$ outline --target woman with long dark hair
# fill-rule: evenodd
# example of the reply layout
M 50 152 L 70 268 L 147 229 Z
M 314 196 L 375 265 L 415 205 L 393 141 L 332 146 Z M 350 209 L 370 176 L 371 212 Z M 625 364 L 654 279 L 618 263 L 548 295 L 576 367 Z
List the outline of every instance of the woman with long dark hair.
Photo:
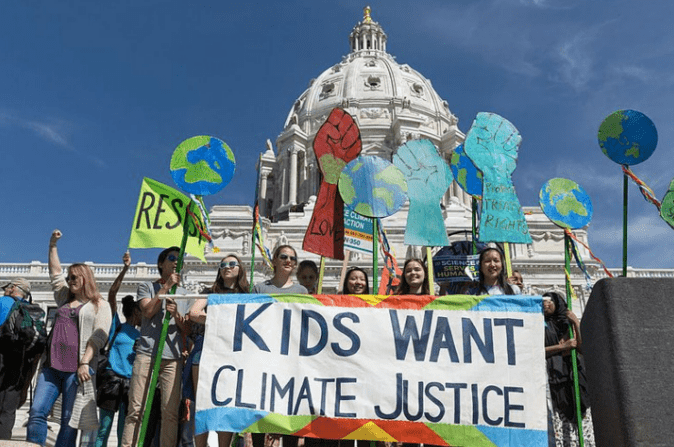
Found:
M 411 258 L 405 261 L 403 269 L 403 274 L 400 282 L 393 295 L 431 295 L 427 278 L 426 277 L 426 267 L 423 260 L 416 258 Z
M 478 287 L 470 290 L 470 294 L 479 295 L 487 294 L 494 295 L 517 295 L 521 294 L 519 287 L 513 284 L 508 284 L 505 271 L 505 259 L 503 253 L 497 247 L 488 247 L 481 251 L 479 259 L 479 272 Z
M 210 294 L 249 293 L 249 283 L 246 277 L 246 270 L 239 257 L 233 253 L 224 257 L 219 264 L 218 272 L 212 286 L 203 290 L 201 293 Z M 193 327 L 194 345 L 188 361 L 192 366 L 191 371 L 193 388 L 195 396 L 197 389 L 200 359 L 203 347 L 205 325 L 207 314 L 207 298 L 200 298 L 194 302 L 189 311 L 190 322 L 198 323 Z M 232 432 L 217 432 L 219 447 L 226 447 L 230 445 Z M 208 433 L 203 433 L 195 436 L 195 447 L 206 447 Z
M 572 373 L 572 361 L 570 355 L 572 349 L 580 349 L 582 342 L 579 319 L 567 307 L 566 303 L 561 294 L 551 291 L 543 294 L 543 308 L 545 320 L 545 339 L 546 361 L 555 440 L 558 447 L 578 446 L 578 435 L 574 385 Z M 591 447 L 595 445 L 589 405 L 589 398 L 582 356 L 577 352 L 578 379 L 581 404 L 583 435 L 586 446 Z M 570 338 L 570 329 L 573 330 L 574 338 Z
M 56 441 L 57 446 L 75 447 L 78 429 L 70 426 L 71 417 L 75 425 L 89 431 L 97 424 L 95 397 L 95 388 L 92 381 L 96 366 L 98 353 L 106 344 L 112 317 L 109 304 L 102 299 L 90 268 L 84 264 L 72 264 L 65 275 L 58 256 L 57 242 L 63 234 L 58 230 L 54 230 L 49 241 L 48 266 L 55 301 L 58 307 L 41 370 L 39 374 L 33 404 L 30 410 L 27 428 L 27 441 L 44 446 L 47 438 L 47 417 L 59 395 L 63 395 L 60 429 Z
M 353 267 L 346 272 L 342 288 L 339 294 L 345 294 L 366 295 L 370 294 L 369 283 L 367 272 L 363 269 L 358 267 Z

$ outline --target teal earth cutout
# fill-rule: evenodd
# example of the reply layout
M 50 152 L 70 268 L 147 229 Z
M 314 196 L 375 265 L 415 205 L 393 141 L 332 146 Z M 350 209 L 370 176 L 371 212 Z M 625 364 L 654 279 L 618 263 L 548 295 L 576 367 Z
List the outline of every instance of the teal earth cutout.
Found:
M 648 159 L 656 148 L 658 140 L 657 130 L 654 124 L 647 116 L 640 112 L 632 110 L 619 110 L 607 116 L 601 124 L 598 133 L 598 140 L 603 153 L 613 161 L 622 165 L 636 165 Z
M 379 157 L 373 156 L 360 156 L 347 164 L 343 169 L 339 179 L 338 189 L 346 207 L 366 217 L 386 217 L 395 213 L 403 206 L 407 199 L 407 183 L 402 172 L 390 162 Z
M 208 136 L 196 136 L 183 141 L 175 150 L 170 161 L 170 171 L 175 183 L 184 191 L 188 193 L 201 196 L 215 194 L 226 186 L 231 180 L 234 174 L 236 164 L 234 155 L 230 148 L 222 140 Z
M 474 164 L 470 158 L 466 154 L 464 150 L 464 144 L 459 144 L 452 153 L 450 161 L 450 167 L 453 174 L 454 178 L 462 189 L 469 194 L 481 198 L 483 186 L 482 182 L 483 174 Z
M 571 180 L 562 178 L 554 178 L 547 181 L 541 188 L 539 195 L 539 203 L 541 208 L 547 217 L 554 223 L 562 228 L 575 229 L 580 229 L 587 225 L 591 220 L 593 212 L 592 202 L 586 192 L 575 182 Z

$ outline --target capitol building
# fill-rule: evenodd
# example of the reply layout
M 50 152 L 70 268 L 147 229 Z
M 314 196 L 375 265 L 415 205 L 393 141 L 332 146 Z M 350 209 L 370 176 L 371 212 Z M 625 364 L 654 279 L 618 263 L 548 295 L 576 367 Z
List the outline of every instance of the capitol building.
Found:
M 351 50 L 311 80 L 307 89 L 290 105 L 284 124 L 279 110 L 279 134 L 275 142 L 261 142 L 259 197 L 261 221 L 267 247 L 271 250 L 280 244 L 289 244 L 297 249 L 300 260 L 311 259 L 319 263 L 320 256 L 300 250 L 313 211 L 321 175 L 312 147 L 315 135 L 333 108 L 340 107 L 353 116 L 360 130 L 362 141 L 362 155 L 375 155 L 390 161 L 399 146 L 412 139 L 428 139 L 437 147 L 442 157 L 449 162 L 452 152 L 466 137 L 457 127 L 458 119 L 451 111 L 451 103 L 439 96 L 430 81 L 408 64 L 398 62 L 387 50 L 388 35 L 366 7 L 364 16 L 345 37 Z M 563 230 L 551 223 L 536 204 L 523 207 L 532 240 L 531 244 L 512 244 L 510 250 L 513 268 L 521 271 L 525 282 L 525 293 L 538 294 L 554 289 L 565 291 Z M 218 254 L 207 248 L 205 264 L 193 257 L 187 257 L 183 270 L 183 278 L 187 287 L 195 291 L 202 285 L 212 283 L 219 261 L 224 254 L 237 253 L 250 270 L 253 211 L 251 206 L 221 204 L 210 208 L 211 227 L 214 244 L 220 249 Z M 454 181 L 442 199 L 442 214 L 451 242 L 469 239 L 472 222 L 471 197 Z M 47 310 L 55 308 L 48 277 L 47 262 L 0 263 L 0 282 L 17 277 L 26 277 L 33 284 L 33 299 Z M 408 208 L 406 204 L 399 212 L 383 220 L 383 226 L 400 266 L 407 257 L 423 257 L 426 247 L 408 246 L 403 244 Z M 588 280 L 577 267 L 572 266 L 571 277 L 578 300 L 572 305 L 581 314 L 593 283 L 607 275 L 582 247 L 580 253 L 592 278 Z M 158 279 L 156 266 L 138 262 L 130 267 L 118 297 L 135 293 L 138 282 Z M 122 268 L 121 264 L 105 264 L 91 263 L 103 297 Z M 337 293 L 344 265 L 341 260 L 326 259 L 323 293 Z M 346 265 L 362 267 L 372 273 L 372 257 L 366 254 L 351 251 L 346 258 Z M 673 270 L 630 269 L 627 276 L 650 277 L 674 277 Z M 271 271 L 258 252 L 255 256 L 255 282 L 270 278 Z M 586 228 L 574 232 L 578 239 L 589 245 Z M 617 277 L 620 269 L 611 269 Z

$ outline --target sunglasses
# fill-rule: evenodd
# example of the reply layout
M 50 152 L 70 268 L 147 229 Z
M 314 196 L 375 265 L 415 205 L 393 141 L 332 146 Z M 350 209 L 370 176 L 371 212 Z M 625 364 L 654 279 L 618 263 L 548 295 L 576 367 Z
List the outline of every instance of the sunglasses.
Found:
M 220 263 L 220 269 L 230 268 L 234 268 L 238 266 L 239 265 L 237 261 L 233 261 L 225 262 L 224 261 Z
M 76 276 L 71 274 L 71 275 L 66 277 L 66 282 L 72 282 L 76 280 L 79 276 Z
M 290 256 L 286 254 L 280 254 L 278 257 L 280 260 L 285 261 L 289 259 L 293 262 L 296 263 L 297 261 L 297 257 L 295 256 Z
M 178 259 L 179 258 L 175 255 L 171 254 L 167 256 L 168 261 L 173 262 L 177 261 Z

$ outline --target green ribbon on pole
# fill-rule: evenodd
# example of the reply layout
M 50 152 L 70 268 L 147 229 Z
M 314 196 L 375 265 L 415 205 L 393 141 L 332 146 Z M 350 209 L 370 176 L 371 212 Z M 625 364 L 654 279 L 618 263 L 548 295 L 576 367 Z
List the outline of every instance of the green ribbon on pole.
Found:
M 153 367 L 151 371 L 150 384 L 148 388 L 143 411 L 143 418 L 138 440 L 138 447 L 143 447 L 148 423 L 158 379 L 162 356 L 167 335 L 169 323 L 171 319 L 171 315 L 167 310 L 164 316 L 161 334 L 158 342 L 156 355 Z M 188 216 L 192 206 L 191 200 L 186 208 L 183 220 L 183 234 L 176 268 L 176 272 L 180 272 L 182 268 L 183 264 L 185 249 L 187 243 L 189 228 Z M 169 292 L 169 295 L 174 295 L 178 285 L 174 285 Z
M 372 218 L 373 222 L 373 290 L 375 294 L 378 293 L 378 242 L 379 230 L 377 222 L 378 218 L 374 217 Z
M 578 377 L 577 354 L 576 350 L 574 347 L 571 352 L 573 372 L 574 394 L 575 399 L 576 413 L 578 430 L 579 446 L 583 447 L 584 443 L 582 425 L 582 417 L 580 395 Z M 565 245 L 565 267 L 567 306 L 570 312 L 572 309 L 572 292 L 570 280 L 570 253 L 572 241 L 566 233 L 564 237 Z M 574 333 L 571 324 L 569 327 L 570 338 L 574 339 Z
M 472 195 L 472 253 L 473 255 L 477 254 L 477 226 L 476 222 L 477 206 L 477 199 Z

